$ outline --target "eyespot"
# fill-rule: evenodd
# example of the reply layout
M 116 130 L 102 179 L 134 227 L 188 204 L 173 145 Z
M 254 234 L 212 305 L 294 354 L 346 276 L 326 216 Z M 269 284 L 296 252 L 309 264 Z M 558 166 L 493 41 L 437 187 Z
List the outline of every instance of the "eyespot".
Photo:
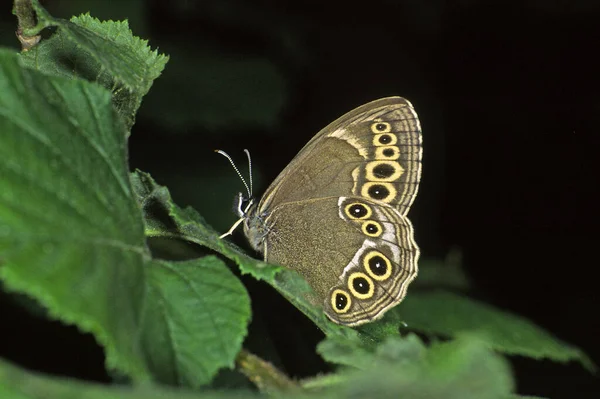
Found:
M 377 147 L 375 150 L 375 159 L 380 160 L 394 160 L 398 159 L 400 155 L 400 151 L 398 147 L 394 146 L 384 146 L 382 147 Z
M 371 124 L 371 131 L 376 134 L 381 133 L 387 133 L 391 131 L 391 124 L 387 122 L 375 122 Z
M 397 138 L 395 135 L 386 133 L 384 134 L 377 134 L 373 136 L 373 145 L 376 146 L 384 146 L 395 145 L 397 142 Z
M 345 206 L 345 213 L 347 217 L 354 220 L 361 219 L 367 219 L 372 215 L 372 211 L 370 207 L 364 204 L 360 203 L 352 203 Z
M 392 272 L 392 266 L 390 260 L 384 255 L 380 251 L 372 250 L 364 256 L 363 261 L 363 265 L 369 276 L 378 281 L 382 281 L 387 279 L 391 276 Z
M 336 313 L 346 313 L 350 309 L 351 303 L 351 297 L 344 291 L 340 289 L 337 289 L 332 292 L 331 297 L 331 306 Z
M 374 293 L 374 285 L 372 279 L 364 273 L 360 272 L 352 273 L 348 279 L 348 287 L 350 291 L 356 298 L 361 299 L 367 299 L 372 297 Z
M 364 184 L 361 190 L 361 194 L 365 197 L 384 202 L 389 203 L 395 198 L 397 193 L 396 190 L 391 183 L 385 182 L 369 182 Z
M 371 161 L 366 166 L 366 179 L 370 181 L 388 181 L 388 182 L 397 180 L 404 172 L 404 170 L 401 165 L 397 162 L 393 161 Z
M 372 237 L 379 237 L 382 233 L 383 231 L 381 225 L 377 222 L 369 220 L 369 221 L 364 222 L 361 227 L 362 230 L 365 235 Z

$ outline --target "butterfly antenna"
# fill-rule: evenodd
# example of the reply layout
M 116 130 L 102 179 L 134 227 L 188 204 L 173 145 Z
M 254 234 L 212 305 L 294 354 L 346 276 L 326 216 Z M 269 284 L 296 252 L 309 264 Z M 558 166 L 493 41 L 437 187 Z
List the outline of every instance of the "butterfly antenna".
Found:
M 244 152 L 246 153 L 248 159 L 249 177 L 250 188 L 249 193 L 249 198 L 252 198 L 253 190 L 253 186 L 252 167 L 252 163 L 250 154 L 249 150 L 245 149 L 244 148 Z
M 251 189 L 246 182 L 239 170 L 230 156 L 225 152 L 221 150 L 215 150 L 215 152 L 221 155 L 222 155 L 228 159 L 231 165 L 243 183 L 248 193 L 250 199 L 252 197 L 252 193 Z M 245 150 L 249 159 L 250 161 L 249 151 Z M 251 175 L 250 173 L 250 182 L 252 185 Z

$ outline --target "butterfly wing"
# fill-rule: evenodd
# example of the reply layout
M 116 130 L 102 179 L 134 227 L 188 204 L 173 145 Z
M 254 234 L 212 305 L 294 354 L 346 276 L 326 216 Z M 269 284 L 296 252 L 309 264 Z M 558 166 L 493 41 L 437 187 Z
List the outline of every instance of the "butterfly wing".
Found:
M 420 123 L 411 103 L 400 97 L 390 97 L 368 103 L 344 115 L 319 132 L 299 153 L 269 187 L 258 206 L 259 213 L 272 208 L 273 204 L 300 201 L 308 198 L 352 195 L 389 204 L 397 208 L 402 215 L 406 215 L 416 195 L 421 172 L 422 143 Z
M 358 197 L 351 196 L 318 198 L 282 204 L 274 208 L 264 221 L 269 233 L 264 242 L 264 255 L 267 262 L 284 265 L 302 274 L 313 288 L 317 296 L 324 299 L 324 309 L 329 318 L 340 324 L 352 326 L 376 320 L 405 297 L 408 286 L 417 275 L 419 252 L 410 221 L 396 209 L 388 205 Z
M 263 253 L 266 261 L 282 265 L 297 271 L 304 276 L 319 298 L 323 299 L 325 312 L 334 322 L 352 326 L 375 320 L 404 298 L 408 285 L 416 277 L 419 250 L 414 240 L 413 228 L 406 216 L 416 195 L 420 178 L 422 149 L 420 124 L 411 103 L 401 97 L 391 97 L 368 103 L 339 118 L 320 132 L 308 143 L 269 187 L 258 205 L 253 205 L 247 214 L 244 223 L 244 231 L 253 247 Z

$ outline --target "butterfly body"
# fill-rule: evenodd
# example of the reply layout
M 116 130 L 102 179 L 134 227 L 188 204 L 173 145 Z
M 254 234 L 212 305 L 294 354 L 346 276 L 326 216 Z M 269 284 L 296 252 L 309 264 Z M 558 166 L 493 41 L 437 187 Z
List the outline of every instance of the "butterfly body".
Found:
M 302 274 L 323 304 L 326 315 L 336 323 L 353 326 L 376 320 L 405 297 L 408 285 L 417 276 L 419 249 L 415 242 L 412 224 L 406 216 L 417 192 L 421 169 L 421 129 L 416 113 L 408 101 L 399 97 L 389 97 L 366 104 L 344 115 L 319 132 L 299 153 L 274 181 L 257 204 L 252 204 L 244 216 L 244 232 L 254 249 L 261 252 L 268 263 L 280 264 Z

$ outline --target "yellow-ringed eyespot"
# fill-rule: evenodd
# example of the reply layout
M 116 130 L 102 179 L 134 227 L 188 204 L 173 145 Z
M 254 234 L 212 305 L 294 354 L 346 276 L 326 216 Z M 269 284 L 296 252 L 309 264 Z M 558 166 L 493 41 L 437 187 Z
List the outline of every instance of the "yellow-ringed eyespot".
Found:
M 373 136 L 373 145 L 377 147 L 378 146 L 386 146 L 395 145 L 397 142 L 397 138 L 394 134 L 388 133 L 384 133 L 386 134 L 377 134 Z
M 374 293 L 374 285 L 372 279 L 364 273 L 360 272 L 355 272 L 350 275 L 348 279 L 348 287 L 350 291 L 356 298 L 363 299 L 367 299 L 372 297 Z
M 383 231 L 381 226 L 378 222 L 370 220 L 366 221 L 362 224 L 361 228 L 364 234 L 371 237 L 378 237 L 381 235 Z
M 375 159 L 380 160 L 395 160 L 399 158 L 400 156 L 400 151 L 398 147 L 394 146 L 383 146 L 381 147 L 376 147 L 375 152 Z
M 389 259 L 385 255 L 380 252 L 375 250 L 372 250 L 366 254 L 363 259 L 363 265 L 369 276 L 378 281 L 383 281 L 387 279 L 391 276 L 392 272 L 392 265 Z
M 364 204 L 360 203 L 352 203 L 345 206 L 344 210 L 347 217 L 354 220 L 361 219 L 367 219 L 372 215 L 372 211 L 370 207 Z
M 391 124 L 387 122 L 383 122 L 381 121 L 377 122 L 377 121 L 371 124 L 371 131 L 376 134 L 385 133 L 387 133 L 391 131 Z
M 367 182 L 362 186 L 361 191 L 361 195 L 365 197 L 384 202 L 388 203 L 392 201 L 396 196 L 397 192 L 393 185 L 388 182 Z
M 350 309 L 351 305 L 351 298 L 349 294 L 344 291 L 340 289 L 335 289 L 331 295 L 331 306 L 336 313 L 346 313 Z
M 404 170 L 398 162 L 394 161 L 372 161 L 367 164 L 365 168 L 365 178 L 369 181 L 385 181 L 389 182 L 397 180 L 404 172 Z

